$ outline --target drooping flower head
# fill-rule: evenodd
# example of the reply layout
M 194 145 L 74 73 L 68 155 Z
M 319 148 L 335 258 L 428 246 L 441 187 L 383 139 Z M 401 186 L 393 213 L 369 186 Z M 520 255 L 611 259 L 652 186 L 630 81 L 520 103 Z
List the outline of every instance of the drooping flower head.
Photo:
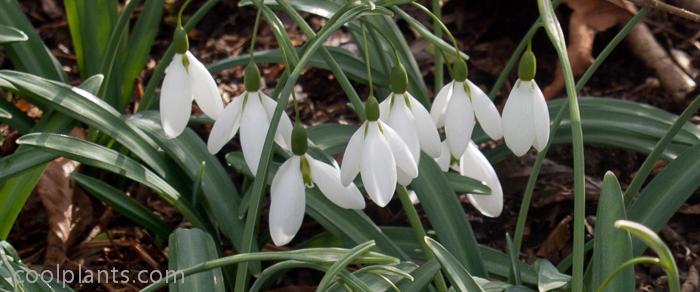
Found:
M 371 199 L 378 205 L 382 207 L 386 206 L 392 198 L 395 191 L 397 181 L 403 185 L 408 185 L 418 174 L 417 161 L 404 141 L 392 127 L 380 120 L 380 112 L 378 103 L 375 97 L 370 96 L 366 103 L 366 113 L 367 119 L 352 136 L 349 141 L 343 157 L 343 162 L 341 168 L 341 177 L 343 185 L 350 185 L 359 172 L 364 186 Z
M 161 90 L 160 103 L 160 113 L 162 126 L 167 137 L 174 138 L 181 134 L 187 125 L 191 114 L 191 104 L 194 99 L 200 109 L 208 116 L 213 119 L 217 118 L 223 109 L 223 104 L 215 81 L 204 65 L 192 54 L 188 50 L 188 42 L 186 33 L 180 25 L 175 31 L 174 40 L 175 54 L 165 71 L 165 75 Z
M 431 115 L 437 127 L 444 127 L 447 143 L 450 151 L 454 157 L 461 157 L 470 141 L 475 124 L 477 120 L 488 136 L 495 140 L 500 139 L 503 135 L 500 116 L 496 107 L 486 94 L 477 86 L 467 79 L 467 65 L 462 61 L 456 63 L 453 75 L 454 80 L 446 85 L 438 92 L 431 109 Z
M 305 211 L 305 194 L 306 188 L 310 188 L 316 185 L 322 194 L 332 202 L 340 207 L 348 209 L 362 209 L 366 206 L 363 197 L 357 187 L 352 183 L 346 186 L 341 183 L 340 172 L 337 168 L 315 159 L 306 154 L 308 143 L 305 129 L 298 123 L 294 128 L 292 135 L 292 150 L 294 154 L 282 164 L 273 178 L 271 186 L 271 203 L 269 215 L 269 231 L 275 245 L 280 246 L 289 243 L 299 230 L 302 223 Z
M 207 142 L 207 146 L 210 153 L 215 154 L 230 140 L 234 137 L 239 130 L 242 150 L 245 162 L 252 173 L 256 174 L 266 135 L 271 123 L 277 103 L 276 101 L 261 91 L 260 76 L 258 68 L 253 62 L 247 66 L 244 80 L 246 91 L 232 100 L 223 111 L 221 115 L 215 122 Z M 292 129 L 291 121 L 287 115 L 283 114 L 280 119 L 275 136 L 275 140 L 281 147 L 289 149 Z
M 416 165 L 419 162 L 421 149 L 434 158 L 440 156 L 442 149 L 440 142 L 440 137 L 436 127 L 429 113 L 423 105 L 407 91 L 407 85 L 408 79 L 404 68 L 400 63 L 392 69 L 391 80 L 391 88 L 392 92 L 380 105 L 381 114 L 380 119 L 392 128 L 404 140 L 416 161 Z
M 524 155 L 532 146 L 539 151 L 542 151 L 548 143 L 550 130 L 549 124 L 550 122 L 548 108 L 542 92 L 534 79 L 536 72 L 536 61 L 535 56 L 529 48 L 521 58 L 519 69 L 519 77 L 510 93 L 505 105 L 503 112 L 503 121 L 504 139 L 507 146 L 515 155 L 520 156 Z

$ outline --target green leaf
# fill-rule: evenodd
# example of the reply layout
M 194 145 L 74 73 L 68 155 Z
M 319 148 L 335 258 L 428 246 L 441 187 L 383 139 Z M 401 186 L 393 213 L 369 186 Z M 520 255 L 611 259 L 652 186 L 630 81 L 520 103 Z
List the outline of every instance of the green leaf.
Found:
M 404 279 L 397 283 L 398 285 L 399 291 L 406 292 L 415 292 L 426 291 L 426 287 L 433 281 L 435 275 L 440 269 L 440 265 L 436 259 L 432 259 L 415 269 L 411 274 L 414 278 L 414 280 Z
M 5 291 L 20 291 L 43 292 L 68 292 L 73 290 L 68 287 L 68 284 L 56 282 L 53 278 L 47 282 L 41 278 L 41 273 L 31 269 L 23 263 L 15 249 L 7 241 L 0 241 L 0 290 Z M 34 281 L 36 279 L 41 279 Z
M 51 153 L 36 149 L 26 149 L 22 151 L 17 151 L 14 153 L 0 158 L 0 181 L 3 181 L 32 168 L 43 165 L 56 158 L 57 156 Z
M 571 276 L 560 273 L 557 269 L 552 263 L 547 260 L 543 259 L 538 259 L 535 263 L 535 268 L 537 269 L 538 277 L 538 288 L 540 292 L 550 291 L 564 287 L 571 281 Z
M 0 109 L 5 112 L 10 116 L 0 117 L 0 121 L 10 126 L 15 129 L 21 133 L 28 133 L 35 124 L 34 120 L 28 117 L 25 113 L 20 110 L 13 104 L 9 102 L 2 98 L 0 98 Z M 3 85 L 3 79 L 0 79 L 0 87 L 8 88 L 8 89 L 12 88 L 12 85 L 8 83 Z
M 64 4 L 67 19 L 71 34 L 73 47 L 75 51 L 80 72 L 83 78 L 99 73 L 101 64 L 112 28 L 117 18 L 117 1 L 109 0 L 66 0 Z
M 73 180 L 95 197 L 109 206 L 125 217 L 153 232 L 159 240 L 165 240 L 173 229 L 150 210 L 134 199 L 130 197 L 114 187 L 98 179 L 75 172 L 70 176 Z
M 28 36 L 20 30 L 13 27 L 4 25 L 0 25 L 0 45 L 13 43 L 16 42 L 23 42 L 28 40 Z
M 359 245 L 348 251 L 348 253 L 336 262 L 332 264 L 321 280 L 316 290 L 323 291 L 327 290 L 335 279 L 335 276 L 349 264 L 362 255 L 371 249 L 375 245 L 374 241 L 369 241 Z
M 479 251 L 476 239 L 470 224 L 455 193 L 437 164 L 429 156 L 422 154 L 419 167 L 419 175 L 410 185 L 418 197 L 431 225 L 436 233 L 437 237 L 462 265 L 474 275 L 485 276 L 486 272 Z
M 118 174 L 139 182 L 152 189 L 164 200 L 173 206 L 196 226 L 207 227 L 205 221 L 201 217 L 178 191 L 150 170 L 132 159 L 111 149 L 81 139 L 63 135 L 47 133 L 32 133 L 17 139 L 17 144 L 35 146 L 57 155 Z
M 466 292 L 470 292 L 485 291 L 476 282 L 472 276 L 457 258 L 438 242 L 426 236 L 424 239 L 426 243 L 438 260 L 453 286 L 457 291 Z
M 625 232 L 614 227 L 614 222 L 622 219 L 626 219 L 625 209 L 623 196 L 619 182 L 612 172 L 607 172 L 604 177 L 601 194 L 597 207 L 592 264 L 591 270 L 593 279 L 589 287 L 597 287 L 612 273 L 622 264 L 632 258 L 632 247 L 630 235 Z M 633 268 L 628 268 L 623 273 L 610 283 L 606 291 L 635 291 L 635 276 Z
M 178 228 L 170 237 L 168 248 L 169 248 L 169 254 L 168 269 L 171 271 L 180 270 L 211 260 L 218 258 L 217 248 L 211 236 L 199 229 L 184 229 Z M 180 291 L 193 292 L 199 291 L 206 292 L 211 292 L 226 291 L 222 272 L 220 268 L 216 268 L 183 278 L 178 278 L 175 282 L 170 284 L 169 291 L 174 292 Z
M 3 110 L 5 109 L 0 108 L 0 118 L 3 119 L 12 119 L 12 114 L 10 112 Z

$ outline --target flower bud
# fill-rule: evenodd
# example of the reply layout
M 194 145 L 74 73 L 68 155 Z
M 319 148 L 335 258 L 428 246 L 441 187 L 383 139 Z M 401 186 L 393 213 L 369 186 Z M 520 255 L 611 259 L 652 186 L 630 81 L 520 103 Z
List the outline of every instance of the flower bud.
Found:
M 374 96 L 370 96 L 367 100 L 365 105 L 365 109 L 366 115 L 368 121 L 376 121 L 379 119 L 380 113 L 379 105 L 377 100 Z
M 296 155 L 301 155 L 305 154 L 308 148 L 308 142 L 307 137 L 308 139 L 307 133 L 305 129 L 300 123 L 296 123 L 292 131 L 292 152 Z
M 460 58 L 458 62 L 457 61 L 453 67 L 453 76 L 452 76 L 455 81 L 457 81 L 461 82 L 467 79 L 468 73 L 468 68 L 466 63 Z
M 261 86 L 260 77 L 260 71 L 255 63 L 251 62 L 247 66 L 245 70 L 244 83 L 247 92 L 255 92 L 259 90 Z
M 398 94 L 403 93 L 407 91 L 408 79 L 406 71 L 403 65 L 398 63 L 391 69 L 390 82 L 390 88 L 393 92 Z
M 187 34 L 183 27 L 179 26 L 180 27 L 177 27 L 174 33 L 173 41 L 173 45 L 176 53 L 181 54 L 183 54 L 188 50 L 189 46 Z
M 527 81 L 534 79 L 536 72 L 536 58 L 534 54 L 531 50 L 527 50 L 522 56 L 520 60 L 518 72 L 519 78 L 520 80 Z

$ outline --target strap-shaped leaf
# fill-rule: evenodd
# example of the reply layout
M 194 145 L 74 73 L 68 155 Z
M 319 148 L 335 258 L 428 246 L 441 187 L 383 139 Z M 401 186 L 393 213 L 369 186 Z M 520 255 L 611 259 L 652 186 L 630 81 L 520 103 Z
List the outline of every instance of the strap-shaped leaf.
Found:
M 168 245 L 169 251 L 168 269 L 172 271 L 177 270 L 181 270 L 211 260 L 218 258 L 218 253 L 216 245 L 210 235 L 199 229 L 178 229 L 171 234 Z M 226 291 L 223 274 L 220 268 L 215 268 L 207 271 L 186 277 L 179 278 L 169 285 L 169 291 L 174 292 L 221 292 Z
M 438 261 L 455 289 L 462 292 L 484 292 L 483 288 L 478 284 L 472 276 L 457 258 L 438 242 L 426 236 L 424 239 L 428 246 L 435 255 Z
M 0 25 L 0 45 L 9 44 L 19 42 L 27 41 L 28 37 L 25 33 L 20 30 L 10 26 L 4 25 Z

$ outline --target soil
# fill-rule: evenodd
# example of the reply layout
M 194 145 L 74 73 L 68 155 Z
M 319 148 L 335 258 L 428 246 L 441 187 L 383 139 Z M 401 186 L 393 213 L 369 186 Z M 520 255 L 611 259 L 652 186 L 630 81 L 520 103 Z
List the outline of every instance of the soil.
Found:
M 444 20 L 470 57 L 470 80 L 485 88 L 491 87 L 518 42 L 538 15 L 534 1 L 494 0 L 490 1 L 448 1 L 444 8 Z M 86 233 L 75 235 L 80 240 L 68 249 L 66 267 L 89 269 L 165 270 L 167 266 L 167 248 L 142 229 L 91 197 L 93 215 Z M 538 256 L 547 258 L 556 264 L 571 250 L 569 219 L 572 215 L 571 155 L 569 146 L 553 146 L 538 184 L 525 235 L 522 257 L 531 263 Z M 623 43 L 609 58 L 582 91 L 585 96 L 606 96 L 646 103 L 679 114 L 697 93 L 692 93 L 684 100 L 675 100 L 661 88 L 654 72 L 634 57 Z M 201 23 L 190 36 L 191 49 L 205 64 L 246 52 L 255 13 L 251 8 L 239 8 L 236 1 L 222 1 Z M 504 234 L 514 230 L 522 193 L 535 155 L 531 153 L 523 159 L 510 159 L 496 165 L 506 196 L 504 213 L 496 219 L 483 217 L 465 202 L 464 208 L 481 243 L 504 250 Z M 302 117 L 305 123 L 313 125 L 330 121 L 353 123 L 358 120 L 346 106 L 347 99 L 328 71 L 308 68 L 299 83 Z M 681 281 L 694 280 L 697 284 L 697 271 L 700 267 L 700 227 L 695 223 L 700 213 L 700 198 L 696 193 L 687 203 L 683 213 L 677 213 L 660 235 L 671 246 L 681 273 Z M 645 157 L 631 152 L 597 146 L 586 146 L 586 172 L 588 179 L 589 200 L 587 205 L 588 223 L 593 226 L 598 188 L 605 172 L 609 170 L 616 174 L 625 188 Z M 53 9 L 41 5 L 54 0 L 27 0 L 21 2 L 42 37 L 70 74 L 74 83 L 78 82 L 77 66 L 71 49 L 70 36 L 60 3 Z M 36 196 L 32 196 L 23 210 L 9 238 L 26 263 L 35 266 L 43 265 L 48 226 L 46 212 Z M 652 12 L 646 21 L 663 47 L 676 49 L 687 53 L 693 68 L 700 68 L 699 24 L 658 12 Z M 543 32 L 534 37 L 533 48 L 538 56 L 538 82 L 545 85 L 552 79 L 557 59 Z M 143 189 L 108 175 L 105 179 L 117 182 L 173 224 L 181 220 L 174 210 Z M 159 57 L 170 43 L 175 7 L 167 0 L 168 6 L 152 56 L 141 80 L 148 79 Z M 287 274 L 277 285 L 277 291 L 312 291 L 320 276 L 318 272 L 298 270 Z M 366 212 L 380 225 L 408 225 L 399 202 L 392 202 L 386 209 L 369 204 Z M 637 271 L 639 291 L 659 291 L 665 288 L 665 277 L 659 268 L 638 267 Z M 217 79 L 226 99 L 242 92 L 243 68 L 239 67 L 218 73 Z M 133 291 L 141 286 L 128 284 L 89 284 L 76 287 L 79 291 Z M 11 153 L 17 148 L 12 141 L 19 136 L 15 130 L 3 125 L 2 129 L 5 139 L 0 148 L 2 156 Z M 294 242 L 301 242 L 322 231 L 322 226 L 308 219 Z M 284 68 L 279 65 L 269 64 L 261 67 L 268 87 L 272 87 Z M 429 85 L 433 82 L 432 59 L 424 53 L 416 52 L 419 64 Z M 275 40 L 269 29 L 263 22 L 256 49 L 275 48 Z M 594 55 L 616 34 L 617 27 L 596 36 Z M 306 39 L 288 19 L 282 16 L 295 45 L 302 44 Z M 501 110 L 512 83 L 507 83 L 495 101 Z M 316 30 L 323 25 L 324 19 L 304 14 Z M 417 44 L 406 24 L 398 21 L 412 45 Z M 559 14 L 565 29 L 569 12 L 563 4 Z M 10 68 L 12 64 L 0 53 L 0 68 Z M 185 14 L 191 14 L 203 1 L 195 0 Z M 413 13 L 420 20 L 430 23 L 426 17 Z M 198 129 L 204 137 L 209 129 L 202 127 Z M 367 89 L 356 84 L 361 95 Z

